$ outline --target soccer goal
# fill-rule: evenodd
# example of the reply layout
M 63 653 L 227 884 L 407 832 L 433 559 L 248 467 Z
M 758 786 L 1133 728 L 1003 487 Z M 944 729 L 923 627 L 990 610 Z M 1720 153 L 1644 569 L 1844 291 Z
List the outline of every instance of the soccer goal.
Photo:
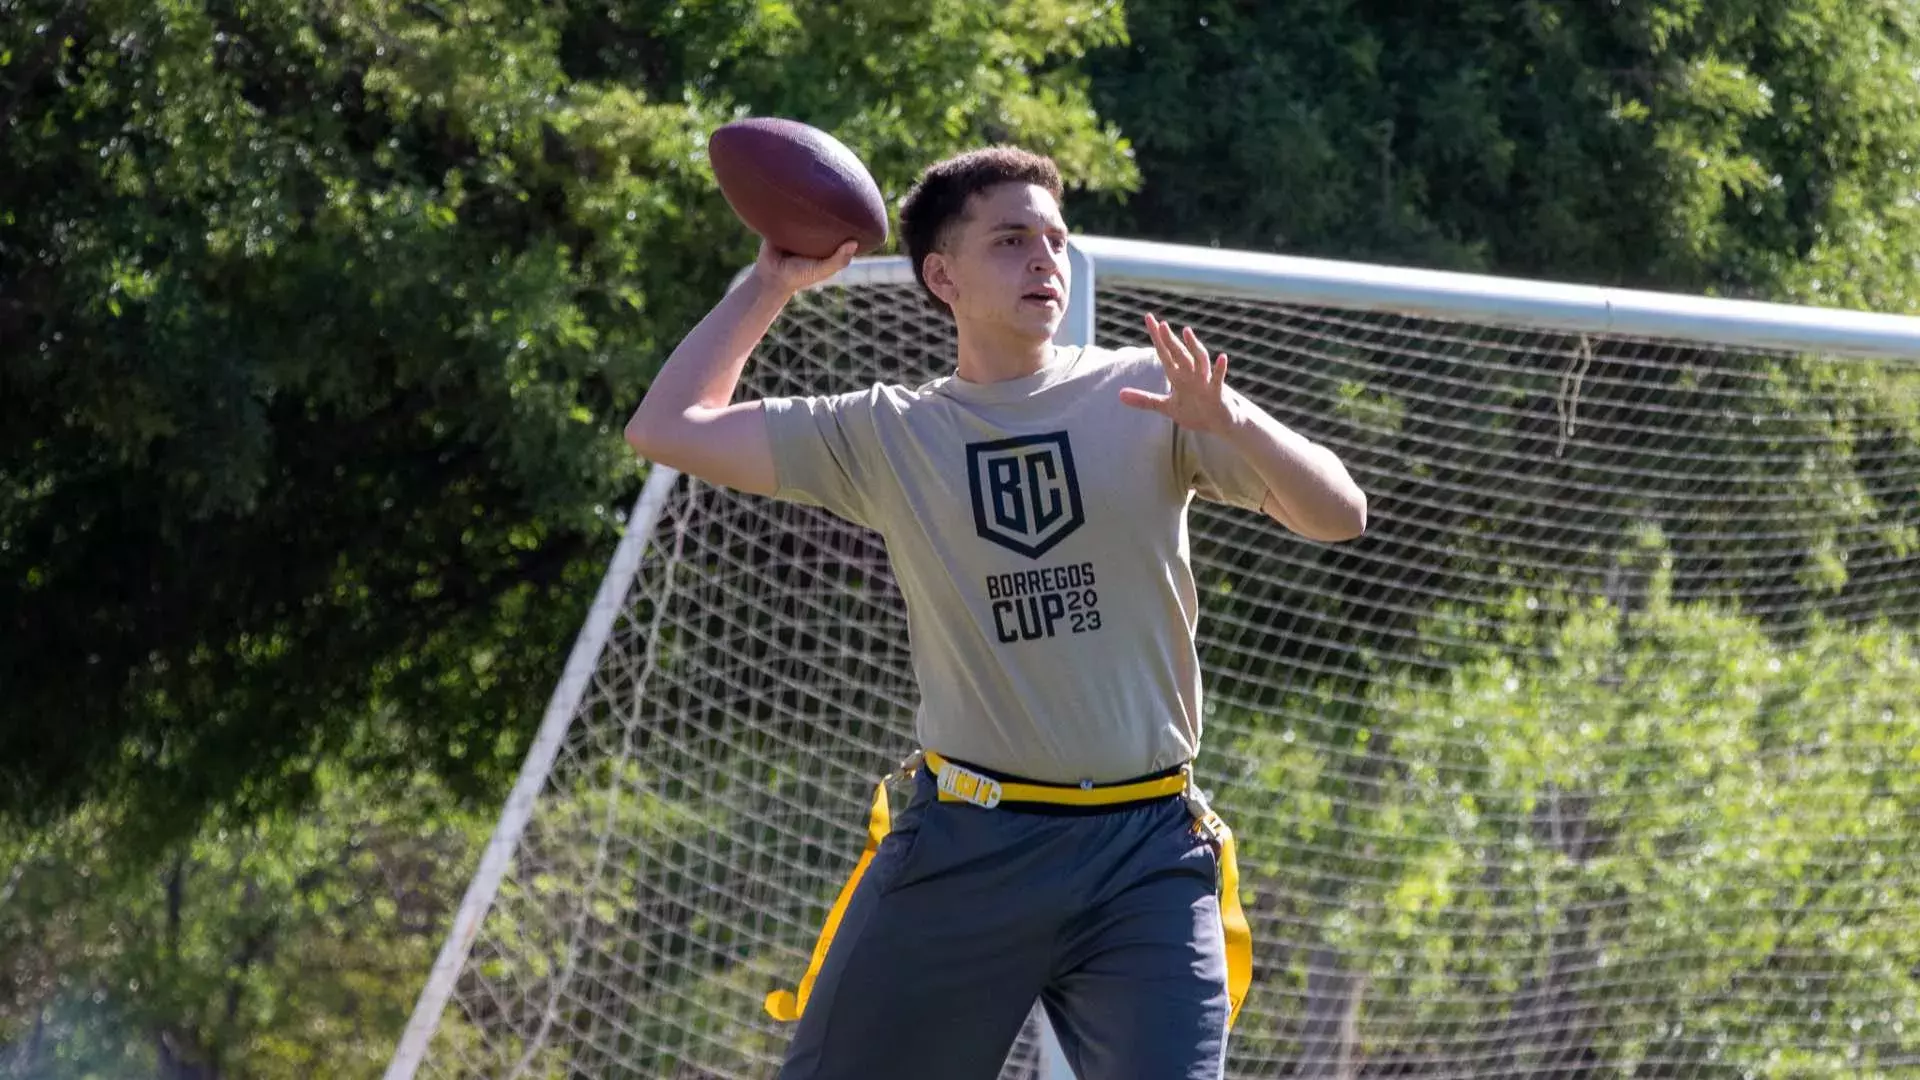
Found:
M 1144 311 L 1195 327 L 1251 397 L 1342 456 L 1371 499 L 1369 534 L 1341 546 L 1302 541 L 1256 515 L 1195 502 L 1190 519 L 1208 692 L 1201 782 L 1241 839 L 1242 897 L 1255 933 L 1255 980 L 1230 1044 L 1233 1077 L 1895 1077 L 1920 1067 L 1920 398 L 1920 319 L 1459 275 L 1101 238 L 1079 238 L 1066 339 L 1140 344 Z M 879 538 L 812 509 L 734 494 L 654 469 L 387 1076 L 732 1078 L 770 1075 L 788 1038 L 761 1001 L 800 977 L 821 921 L 861 847 L 871 784 L 912 748 L 913 688 L 902 607 Z M 952 366 L 951 328 L 921 301 L 902 258 L 869 258 L 795 301 L 749 367 L 744 395 L 811 393 L 930 378 Z M 1002 1076 L 1065 1079 L 1031 1022 Z

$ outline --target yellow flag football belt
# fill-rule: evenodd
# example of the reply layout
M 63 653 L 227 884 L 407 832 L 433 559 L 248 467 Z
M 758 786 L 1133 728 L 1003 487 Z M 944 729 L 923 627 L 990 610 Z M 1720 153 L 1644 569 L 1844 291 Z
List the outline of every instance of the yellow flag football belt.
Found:
M 941 802 L 966 802 L 988 810 L 1007 804 L 1030 803 L 1086 807 L 1118 805 L 1172 795 L 1183 796 L 1194 818 L 1196 831 L 1213 839 L 1220 851 L 1219 905 L 1226 950 L 1231 1028 L 1245 999 L 1251 980 L 1251 931 L 1238 894 L 1239 877 L 1233 833 L 1193 786 L 1190 766 L 1168 776 L 1108 786 L 1074 786 L 998 780 L 959 765 L 932 751 L 917 751 L 876 785 L 869 813 L 866 845 L 825 919 L 806 970 L 796 990 L 776 990 L 765 998 L 765 1009 L 776 1021 L 792 1021 L 800 1018 L 851 896 L 892 826 L 887 786 L 892 779 L 912 777 L 922 765 L 933 771 Z

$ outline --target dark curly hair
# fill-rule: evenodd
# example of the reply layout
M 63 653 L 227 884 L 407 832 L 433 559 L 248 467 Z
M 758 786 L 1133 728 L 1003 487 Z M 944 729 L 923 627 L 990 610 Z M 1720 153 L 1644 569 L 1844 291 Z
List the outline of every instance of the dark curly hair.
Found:
M 1064 187 L 1057 166 L 1050 158 L 1011 146 L 1001 145 L 970 151 L 939 162 L 926 169 L 900 205 L 900 237 L 920 287 L 937 309 L 951 317 L 951 308 L 927 287 L 923 266 L 926 255 L 941 249 L 950 240 L 953 228 L 965 221 L 969 198 L 980 191 L 1006 183 L 1026 183 L 1041 187 L 1060 200 Z

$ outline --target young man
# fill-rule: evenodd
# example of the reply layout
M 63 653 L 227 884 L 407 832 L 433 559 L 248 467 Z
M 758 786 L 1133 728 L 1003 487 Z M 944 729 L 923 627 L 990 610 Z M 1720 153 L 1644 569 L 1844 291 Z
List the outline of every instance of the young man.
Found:
M 1246 986 L 1245 924 L 1233 890 L 1230 838 L 1194 792 L 1189 769 L 1201 736 L 1201 684 L 1193 632 L 1198 604 L 1187 558 L 1186 509 L 1193 495 L 1265 513 L 1299 535 L 1331 543 L 1361 534 L 1367 502 L 1334 454 L 1289 430 L 1226 384 L 1226 357 L 1211 358 L 1194 333 L 1146 318 L 1151 346 L 1117 350 L 1053 346 L 1070 285 L 1059 175 L 1049 159 L 998 146 L 930 167 L 901 208 L 901 238 L 925 292 L 958 324 L 957 370 L 925 384 L 732 403 L 746 359 L 792 295 L 845 267 L 853 246 L 817 262 L 763 248 L 752 272 L 685 339 L 656 378 L 626 431 L 641 456 L 744 492 L 809 502 L 881 533 L 905 600 L 919 693 L 911 800 L 889 823 L 884 793 L 877 796 L 868 849 L 825 929 L 799 995 L 773 994 L 768 1010 L 798 1022 L 782 1076 L 789 1080 L 907 1075 L 944 1080 L 992 1080 L 1036 997 L 1042 1001 L 1079 1080 L 1217 1078 L 1223 1067 L 1227 1027 Z

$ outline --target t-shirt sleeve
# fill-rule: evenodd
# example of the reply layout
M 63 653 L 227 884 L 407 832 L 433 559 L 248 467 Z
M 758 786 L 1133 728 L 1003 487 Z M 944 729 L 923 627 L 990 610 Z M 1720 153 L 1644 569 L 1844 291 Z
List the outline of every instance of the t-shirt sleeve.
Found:
M 1175 467 L 1177 476 L 1202 499 L 1252 510 L 1260 510 L 1268 493 L 1267 484 L 1242 453 L 1218 437 L 1175 426 Z
M 875 527 L 875 499 L 880 485 L 891 480 L 875 421 L 881 391 L 877 388 L 835 395 L 781 397 L 762 399 L 776 476 L 774 498 L 815 505 L 862 526 Z

